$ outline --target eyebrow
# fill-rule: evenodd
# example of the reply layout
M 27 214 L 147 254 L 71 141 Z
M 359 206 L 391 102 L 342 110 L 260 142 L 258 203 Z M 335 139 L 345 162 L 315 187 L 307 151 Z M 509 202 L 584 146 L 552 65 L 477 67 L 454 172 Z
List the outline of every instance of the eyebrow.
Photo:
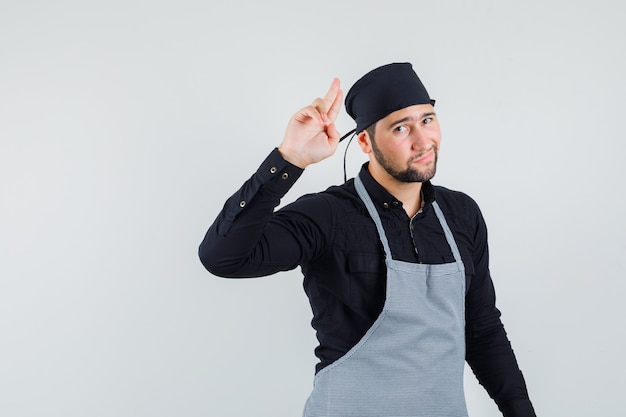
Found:
M 424 112 L 418 117 L 412 116 L 408 116 L 393 122 L 388 125 L 388 128 L 391 128 L 399 124 L 409 121 L 414 121 L 421 120 L 427 117 L 431 116 L 435 116 L 437 114 L 434 112 Z

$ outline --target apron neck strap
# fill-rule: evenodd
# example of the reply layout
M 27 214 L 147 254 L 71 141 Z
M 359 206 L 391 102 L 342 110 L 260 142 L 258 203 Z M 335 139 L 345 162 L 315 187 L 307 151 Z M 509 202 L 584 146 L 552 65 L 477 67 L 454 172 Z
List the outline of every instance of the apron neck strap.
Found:
M 361 176 L 355 176 L 355 187 L 358 194 L 365 205 L 378 230 L 379 237 L 383 246 L 385 253 L 386 259 L 392 259 L 391 252 L 387 238 L 379 215 L 371 198 L 366 190 L 360 177 Z
M 359 175 L 355 176 L 355 187 L 359 196 L 365 205 L 378 230 L 379 237 L 383 246 L 385 253 L 386 259 L 392 259 L 390 247 L 378 212 Z M 458 247 L 441 209 L 436 201 L 433 201 L 432 205 L 444 232 L 447 241 L 450 247 L 455 260 L 458 263 L 462 263 L 462 261 Z

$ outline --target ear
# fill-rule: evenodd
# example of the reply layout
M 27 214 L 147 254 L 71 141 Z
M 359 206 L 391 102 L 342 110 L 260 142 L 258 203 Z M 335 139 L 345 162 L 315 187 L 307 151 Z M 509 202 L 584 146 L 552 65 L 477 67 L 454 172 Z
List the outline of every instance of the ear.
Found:
M 363 152 L 367 154 L 371 153 L 372 151 L 371 141 L 369 135 L 366 130 L 362 130 L 357 136 L 357 141 Z

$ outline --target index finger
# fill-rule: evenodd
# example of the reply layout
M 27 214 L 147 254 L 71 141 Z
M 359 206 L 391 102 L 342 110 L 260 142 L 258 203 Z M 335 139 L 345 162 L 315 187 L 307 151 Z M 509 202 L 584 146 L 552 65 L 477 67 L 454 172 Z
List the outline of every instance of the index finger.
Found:
M 333 78 L 330 88 L 323 99 L 326 105 L 326 109 L 330 109 L 335 102 L 338 94 L 341 94 L 340 81 L 337 77 Z
M 341 108 L 343 100 L 343 93 L 341 89 L 339 89 L 331 106 L 327 113 L 329 121 L 333 123 L 337 117 Z
M 329 121 L 333 122 L 337 115 L 340 107 L 343 95 L 342 91 L 340 87 L 340 81 L 338 78 L 334 78 L 328 91 L 325 96 L 321 99 L 321 103 L 324 108 L 318 108 L 318 110 L 321 114 L 323 122 L 327 122 Z

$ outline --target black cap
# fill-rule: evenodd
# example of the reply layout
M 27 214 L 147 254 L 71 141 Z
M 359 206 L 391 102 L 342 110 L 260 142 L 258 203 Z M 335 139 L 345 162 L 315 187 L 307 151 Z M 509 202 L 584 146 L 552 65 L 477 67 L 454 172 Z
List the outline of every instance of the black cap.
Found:
M 430 99 L 427 91 L 409 63 L 392 63 L 377 68 L 367 73 L 353 85 L 346 96 L 345 103 L 347 113 L 357 122 L 356 133 L 360 132 L 391 113 L 409 106 L 421 104 L 435 104 L 435 100 Z

